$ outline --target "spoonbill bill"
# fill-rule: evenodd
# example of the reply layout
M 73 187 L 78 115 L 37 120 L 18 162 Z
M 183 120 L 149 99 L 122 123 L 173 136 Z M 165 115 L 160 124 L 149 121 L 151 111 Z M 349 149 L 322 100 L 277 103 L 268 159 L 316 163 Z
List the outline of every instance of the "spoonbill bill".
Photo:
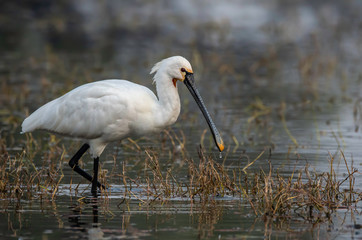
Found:
M 177 121 L 180 111 L 180 100 L 177 88 L 177 80 L 184 83 L 197 103 L 209 126 L 215 142 L 220 152 L 224 150 L 224 143 L 206 108 L 202 99 L 195 85 L 192 67 L 188 60 L 180 56 L 173 56 L 156 63 L 149 74 L 154 74 L 153 80 L 156 84 L 157 97 L 150 89 L 126 80 L 103 80 L 82 85 L 41 107 L 24 120 L 22 124 L 22 133 L 30 132 L 36 130 L 43 130 L 74 138 L 83 140 L 84 144 L 68 163 L 72 169 L 92 183 L 91 193 L 97 195 L 97 187 L 104 188 L 98 181 L 98 172 L 99 158 L 108 143 L 130 137 L 135 137 L 154 132 L 158 132 Z M 78 161 L 89 148 L 94 162 L 93 177 L 78 166 Z

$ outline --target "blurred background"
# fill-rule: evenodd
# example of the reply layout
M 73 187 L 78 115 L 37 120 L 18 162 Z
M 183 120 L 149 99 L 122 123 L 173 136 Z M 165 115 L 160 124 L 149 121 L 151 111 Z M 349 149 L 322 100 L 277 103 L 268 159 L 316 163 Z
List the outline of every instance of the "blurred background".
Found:
M 32 110 L 49 99 L 38 99 L 42 88 L 45 92 L 56 91 L 60 84 L 68 86 L 67 90 L 84 82 L 110 78 L 124 78 L 147 85 L 151 84 L 148 74 L 153 64 L 165 57 L 176 55 L 182 55 L 189 59 L 194 67 L 201 91 L 206 87 L 208 93 L 216 98 L 215 92 L 219 93 L 221 99 L 210 99 L 222 103 L 225 108 L 240 104 L 239 100 L 247 100 L 252 89 L 263 88 L 263 94 L 273 94 L 273 98 L 286 98 L 301 94 L 305 99 L 314 98 L 321 93 L 343 93 L 349 96 L 359 97 L 359 87 L 355 85 L 361 77 L 361 15 L 362 3 L 358 1 L 296 1 L 292 3 L 283 0 L 265 1 L 164 1 L 158 0 L 146 1 L 91 1 L 5 1 L 0 4 L 0 79 L 16 92 L 21 83 L 28 83 L 29 89 L 23 89 L 26 94 L 35 95 L 37 99 L 27 98 L 26 105 Z M 3 87 L 1 101 L 7 94 L 9 89 Z
M 286 103 L 286 114 L 291 126 L 303 131 L 303 122 L 298 122 L 307 109 L 317 112 L 321 110 L 342 111 L 348 104 L 358 100 L 362 78 L 361 72 L 362 36 L 362 2 L 357 0 L 337 1 L 286 1 L 282 0 L 262 1 L 245 0 L 241 1 L 164 1 L 160 0 L 142 1 L 46 1 L 2 1 L 0 9 L 0 77 L 2 86 L 0 100 L 5 118 L 15 114 L 20 119 L 10 119 L 16 126 L 27 115 L 46 102 L 86 82 L 110 78 L 127 79 L 153 88 L 151 78 L 148 74 L 155 63 L 164 58 L 174 55 L 181 55 L 189 59 L 193 66 L 197 83 L 220 130 L 224 131 L 226 140 L 233 144 L 232 136 L 242 142 L 256 137 L 246 125 L 266 115 L 271 116 L 281 110 L 281 103 Z M 184 109 L 181 119 L 189 118 L 191 125 L 202 118 L 190 118 L 188 110 L 196 111 L 196 105 L 188 105 L 189 97 L 186 88 L 180 87 Z M 263 126 L 264 131 L 259 140 L 274 141 L 267 135 L 269 126 Z M 350 128 L 354 128 L 352 117 L 353 105 L 349 105 L 350 112 L 342 115 L 350 116 Z M 329 109 L 327 103 L 333 103 L 337 108 Z M 276 124 L 267 119 L 266 124 Z

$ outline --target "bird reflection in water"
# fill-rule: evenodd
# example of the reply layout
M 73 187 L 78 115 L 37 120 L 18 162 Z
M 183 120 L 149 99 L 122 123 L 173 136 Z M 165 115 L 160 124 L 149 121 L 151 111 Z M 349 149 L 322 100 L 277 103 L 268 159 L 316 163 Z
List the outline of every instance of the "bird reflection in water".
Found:
M 88 239 L 103 239 L 104 233 L 101 228 L 101 224 L 99 223 L 98 200 L 97 198 L 87 198 L 83 200 L 86 208 L 91 207 L 92 209 L 92 221 L 90 225 L 88 222 L 90 216 L 86 212 L 84 215 L 84 204 L 82 203 L 74 205 L 70 207 L 72 214 L 67 218 L 70 223 L 70 230 L 83 236 L 84 236 L 85 232 Z

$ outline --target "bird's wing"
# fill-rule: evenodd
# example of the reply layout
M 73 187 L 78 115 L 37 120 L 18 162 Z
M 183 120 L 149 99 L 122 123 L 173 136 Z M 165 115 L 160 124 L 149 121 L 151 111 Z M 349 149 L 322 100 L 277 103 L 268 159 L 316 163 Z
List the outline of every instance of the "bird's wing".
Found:
M 37 129 L 41 129 L 77 138 L 92 139 L 101 137 L 106 132 L 117 130 L 118 135 L 127 134 L 129 130 L 129 123 L 134 120 L 134 116 L 135 108 L 142 106 L 141 102 L 155 102 L 156 96 L 146 87 L 123 80 L 105 80 L 83 85 L 52 101 L 41 107 L 23 121 L 22 128 L 22 132 L 29 132 Z

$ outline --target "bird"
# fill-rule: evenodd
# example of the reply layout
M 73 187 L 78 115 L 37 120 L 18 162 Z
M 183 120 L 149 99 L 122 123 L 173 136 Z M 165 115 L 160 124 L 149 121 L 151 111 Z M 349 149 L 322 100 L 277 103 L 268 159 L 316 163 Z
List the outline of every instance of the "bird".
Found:
M 216 145 L 221 153 L 224 149 L 224 143 L 211 117 L 195 84 L 194 75 L 190 62 L 182 56 L 174 56 L 164 59 L 154 65 L 150 73 L 156 86 L 156 94 L 147 87 L 126 80 L 114 79 L 96 81 L 82 85 L 47 103 L 39 108 L 25 119 L 22 124 L 22 134 L 36 130 L 42 130 L 83 141 L 84 143 L 81 147 L 69 161 L 69 167 L 92 183 L 91 194 L 97 196 L 97 188 L 105 188 L 98 180 L 99 159 L 106 146 L 111 142 L 157 132 L 175 123 L 180 113 L 181 106 L 178 91 L 178 82 L 183 82 L 186 86 L 199 107 L 209 127 Z M 79 160 L 88 149 L 93 160 L 93 177 L 78 166 Z

